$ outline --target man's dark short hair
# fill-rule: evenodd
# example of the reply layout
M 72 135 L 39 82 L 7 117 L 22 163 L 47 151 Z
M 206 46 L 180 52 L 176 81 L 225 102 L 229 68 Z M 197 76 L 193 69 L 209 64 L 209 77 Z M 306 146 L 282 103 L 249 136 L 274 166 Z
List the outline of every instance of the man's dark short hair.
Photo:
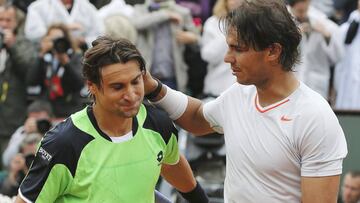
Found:
M 29 115 L 30 113 L 39 112 L 47 112 L 47 113 L 51 118 L 53 115 L 53 113 L 51 105 L 48 101 L 42 100 L 36 100 L 30 104 L 27 109 L 27 114 Z
M 90 81 L 95 84 L 99 87 L 101 87 L 102 80 L 101 71 L 103 67 L 109 65 L 119 63 L 123 64 L 133 60 L 137 61 L 139 65 L 140 70 L 145 72 L 145 60 L 135 46 L 129 40 L 122 38 L 114 39 L 110 37 L 100 37 L 92 42 L 92 47 L 87 51 L 85 53 L 83 61 L 83 74 L 86 80 Z
M 294 64 L 298 63 L 300 54 L 298 47 L 301 40 L 301 35 L 300 31 L 296 25 L 294 20 L 290 13 L 289 13 L 283 0 L 253 0 L 249 1 L 245 1 L 236 9 L 231 12 L 221 19 L 224 24 L 224 29 L 226 33 L 231 28 L 235 28 L 237 35 L 239 44 L 251 47 L 258 51 L 264 50 L 275 43 L 282 45 L 282 52 L 279 59 L 279 62 L 282 66 L 284 71 L 292 71 Z
M 352 177 L 355 178 L 360 177 L 360 171 L 356 170 L 358 171 L 350 171 L 346 174 L 348 174 Z

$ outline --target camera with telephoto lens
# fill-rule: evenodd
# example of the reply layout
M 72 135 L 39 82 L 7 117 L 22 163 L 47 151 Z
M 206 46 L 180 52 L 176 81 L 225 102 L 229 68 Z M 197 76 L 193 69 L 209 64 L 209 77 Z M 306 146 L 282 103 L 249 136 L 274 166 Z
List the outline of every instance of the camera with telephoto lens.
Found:
M 49 131 L 52 126 L 51 122 L 47 119 L 40 119 L 36 121 L 36 124 L 38 132 L 42 134 L 43 135 L 48 131 Z
M 54 51 L 60 54 L 62 54 L 67 53 L 70 48 L 71 50 L 71 44 L 69 40 L 68 39 L 64 37 L 59 37 L 61 38 L 57 38 L 53 40 L 53 47 Z

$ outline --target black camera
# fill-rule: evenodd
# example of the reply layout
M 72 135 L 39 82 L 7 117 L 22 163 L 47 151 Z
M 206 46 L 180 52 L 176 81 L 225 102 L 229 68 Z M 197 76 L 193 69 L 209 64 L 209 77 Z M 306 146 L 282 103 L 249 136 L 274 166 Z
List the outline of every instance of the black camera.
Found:
M 68 39 L 64 37 L 59 37 L 61 38 L 55 38 L 57 39 L 53 40 L 53 48 L 55 52 L 62 54 L 67 53 L 70 48 L 71 50 L 71 44 L 69 40 Z
M 36 121 L 36 124 L 38 132 L 42 134 L 43 135 L 48 131 L 49 131 L 52 126 L 51 122 L 47 119 L 40 119 Z
M 4 34 L 0 28 L 0 49 L 4 48 Z

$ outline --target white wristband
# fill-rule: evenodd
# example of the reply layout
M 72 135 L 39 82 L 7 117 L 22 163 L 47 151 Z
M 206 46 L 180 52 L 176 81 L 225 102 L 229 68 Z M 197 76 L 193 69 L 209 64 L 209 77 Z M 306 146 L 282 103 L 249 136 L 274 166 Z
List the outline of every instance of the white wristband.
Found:
M 150 102 L 153 104 L 161 108 L 167 112 L 172 120 L 176 120 L 182 116 L 186 109 L 188 104 L 188 99 L 186 95 L 179 91 L 174 90 L 165 85 L 164 85 L 167 89 L 166 93 L 164 97 L 158 101 L 154 102 Z

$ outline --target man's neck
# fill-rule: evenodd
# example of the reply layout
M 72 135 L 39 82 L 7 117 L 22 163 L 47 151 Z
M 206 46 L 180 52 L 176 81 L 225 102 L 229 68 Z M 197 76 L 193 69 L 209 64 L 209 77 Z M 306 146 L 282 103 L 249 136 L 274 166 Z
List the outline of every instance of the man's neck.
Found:
M 122 117 L 113 112 L 109 112 L 103 109 L 98 105 L 93 105 L 93 112 L 99 127 L 104 133 L 111 137 L 115 137 L 122 136 L 126 134 L 132 130 L 132 119 L 134 118 L 128 118 Z
M 298 87 L 300 83 L 299 82 L 296 78 L 293 72 L 285 72 L 281 71 L 281 72 L 271 79 L 266 82 L 262 85 L 256 85 L 259 100 L 259 104 L 264 107 L 273 104 L 282 100 L 286 98 L 292 94 Z

